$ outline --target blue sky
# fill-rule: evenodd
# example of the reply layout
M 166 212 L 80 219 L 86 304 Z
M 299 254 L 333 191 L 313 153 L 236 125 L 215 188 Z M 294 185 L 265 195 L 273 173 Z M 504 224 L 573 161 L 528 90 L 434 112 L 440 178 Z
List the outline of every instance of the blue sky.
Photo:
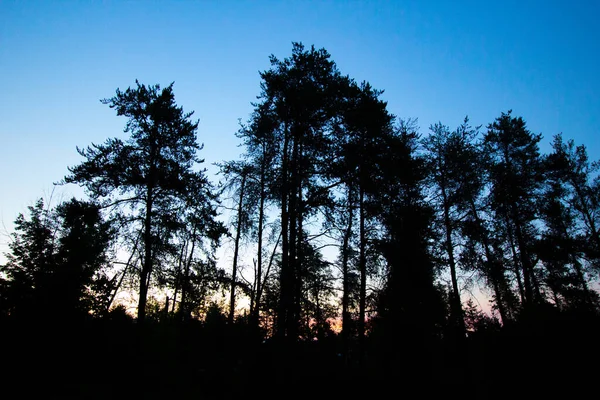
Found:
M 0 207 L 0 252 L 6 251 L 6 233 L 11 231 L 14 218 L 40 197 L 48 198 L 55 183 L 67 173 L 67 167 L 82 161 L 74 148 L 121 135 L 125 121 L 98 100 L 113 95 L 117 87 L 125 89 L 139 79 L 142 83 L 167 85 L 173 82 L 177 102 L 200 119 L 198 137 L 205 145 L 202 155 L 208 164 L 237 157 L 242 151 L 234 134 L 240 118 L 246 121 L 259 90 L 259 71 L 268 69 L 270 53 L 282 59 L 291 53 L 292 40 L 328 49 L 342 73 L 383 90 L 391 112 L 403 118 L 418 118 L 423 133 L 431 124 L 439 121 L 454 127 L 468 114 L 473 125 L 486 125 L 508 108 L 525 119 L 531 131 L 544 134 L 543 151 L 547 151 L 551 136 L 559 132 L 581 144 L 587 144 L 591 160 L 598 159 L 600 128 L 600 30 L 597 18 L 600 13 L 600 2 L 592 1 L 254 1 L 0 1 Z M 63 187 L 56 190 L 55 199 L 79 193 L 76 189 Z

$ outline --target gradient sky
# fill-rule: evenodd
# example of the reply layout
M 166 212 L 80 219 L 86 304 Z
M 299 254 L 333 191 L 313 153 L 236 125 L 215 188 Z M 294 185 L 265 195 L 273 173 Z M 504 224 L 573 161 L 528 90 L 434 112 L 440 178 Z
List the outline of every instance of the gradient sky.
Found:
M 383 90 L 391 112 L 402 118 L 418 118 L 422 133 L 438 120 L 455 128 L 467 114 L 474 125 L 487 125 L 507 109 L 524 118 L 533 132 L 544 134 L 542 150 L 547 152 L 552 135 L 560 132 L 587 147 L 592 160 L 600 158 L 600 54 L 599 1 L 144 1 L 0 1 L 0 253 L 6 252 L 7 233 L 11 231 L 15 217 L 40 197 L 49 198 L 55 181 L 61 180 L 69 167 L 82 161 L 74 147 L 103 142 L 108 137 L 120 136 L 126 120 L 98 100 L 113 96 L 116 88 L 125 89 L 139 79 L 142 83 L 167 85 L 172 81 L 177 103 L 200 119 L 198 137 L 206 145 L 201 154 L 208 164 L 237 157 L 242 151 L 235 136 L 239 119 L 246 120 L 259 90 L 259 71 L 268 69 L 270 53 L 282 59 L 290 55 L 293 41 L 328 49 L 341 72 Z M 55 191 L 54 200 L 79 193 L 75 188 L 61 187 Z

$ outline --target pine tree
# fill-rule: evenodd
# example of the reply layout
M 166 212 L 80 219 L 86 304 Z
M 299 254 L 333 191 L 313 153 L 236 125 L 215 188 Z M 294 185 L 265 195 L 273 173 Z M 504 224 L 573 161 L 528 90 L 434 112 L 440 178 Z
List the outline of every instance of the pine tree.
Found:
M 532 243 L 537 234 L 533 222 L 537 219 L 536 202 L 543 181 L 542 166 L 538 145 L 542 135 L 531 133 L 527 128 L 524 120 L 520 117 L 513 117 L 510 112 L 504 113 L 488 126 L 488 130 L 484 136 L 484 147 L 490 162 L 489 167 L 491 184 L 490 193 L 491 204 L 497 221 L 504 222 L 515 264 L 515 271 L 522 276 L 523 282 L 522 299 L 526 307 L 540 301 L 539 283 L 536 276 L 534 257 Z
M 79 165 L 69 168 L 70 173 L 63 182 L 83 185 L 92 198 L 103 202 L 103 206 L 115 208 L 127 205 L 132 214 L 130 220 L 142 223 L 143 260 L 139 278 L 138 321 L 144 322 L 148 291 L 154 269 L 160 267 L 160 257 L 165 251 L 178 226 L 177 211 L 186 205 L 187 199 L 194 199 L 201 207 L 205 207 L 208 218 L 214 218 L 211 186 L 203 170 L 194 169 L 202 162 L 196 154 L 202 148 L 197 141 L 196 134 L 198 123 L 191 120 L 192 112 L 186 113 L 175 102 L 172 84 L 161 90 L 160 85 L 148 86 L 136 82 L 136 87 L 121 91 L 117 89 L 115 96 L 101 101 L 117 111 L 117 115 L 128 117 L 124 132 L 131 135 L 124 141 L 117 138 L 108 139 L 104 144 L 94 144 L 78 151 L 85 160 Z

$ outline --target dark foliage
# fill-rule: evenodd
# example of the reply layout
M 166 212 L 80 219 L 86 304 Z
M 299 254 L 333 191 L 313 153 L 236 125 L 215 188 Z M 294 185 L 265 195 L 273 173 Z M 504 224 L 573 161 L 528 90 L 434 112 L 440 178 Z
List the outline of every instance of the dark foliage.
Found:
M 226 228 L 218 219 L 219 196 L 200 166 L 197 123 L 175 103 L 172 88 L 139 84 L 102 102 L 127 118 L 127 140 L 113 139 L 78 150 L 84 160 L 61 182 L 81 184 L 93 201 L 71 200 L 50 209 L 41 200 L 17 217 L 6 263 L 0 267 L 1 393 L 19 397 L 138 398 L 345 398 L 410 397 L 431 395 L 493 397 L 548 388 L 573 396 L 595 378 L 600 321 L 597 276 L 600 260 L 598 163 L 590 162 L 585 147 L 555 135 L 550 155 L 540 153 L 541 135 L 530 132 L 523 118 L 502 112 L 481 134 L 466 121 L 453 131 L 439 122 L 423 137 L 413 120 L 400 120 L 390 113 L 380 91 L 342 75 L 326 50 L 294 43 L 290 58 L 270 57 L 271 68 L 260 73 L 261 93 L 248 122 L 237 133 L 246 151 L 241 160 L 221 162 L 223 192 L 233 194 L 233 262 L 231 274 L 220 268 L 214 255 Z M 136 319 L 122 305 L 112 303 L 127 278 L 140 289 Z M 492 312 L 484 312 L 466 293 L 476 284 L 489 296 Z M 239 260 L 249 245 L 254 277 L 248 281 Z M 118 271 L 111 246 L 117 242 L 130 258 Z M 165 289 L 165 304 L 148 294 L 150 288 Z M 229 296 L 227 311 L 215 298 Z M 248 300 L 248 310 L 238 314 L 236 307 Z M 336 249 L 330 258 L 324 249 Z

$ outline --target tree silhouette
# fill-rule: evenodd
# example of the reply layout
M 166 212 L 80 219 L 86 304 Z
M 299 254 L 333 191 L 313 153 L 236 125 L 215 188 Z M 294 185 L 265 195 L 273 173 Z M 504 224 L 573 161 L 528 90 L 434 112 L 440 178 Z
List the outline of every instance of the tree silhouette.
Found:
M 62 203 L 57 208 L 57 216 L 61 224 L 60 228 L 61 234 L 58 240 L 57 261 L 60 266 L 56 279 L 55 289 L 62 299 L 61 303 L 66 309 L 77 310 L 81 315 L 91 311 L 98 315 L 102 315 L 107 309 L 109 297 L 114 283 L 108 278 L 107 269 L 109 262 L 108 251 L 115 232 L 109 221 L 105 221 L 100 212 L 98 205 L 73 199 L 68 202 Z
M 334 158 L 330 173 L 336 182 L 343 183 L 346 189 L 345 204 L 342 212 L 347 214 L 342 242 L 342 278 L 343 282 L 342 309 L 343 335 L 346 342 L 353 325 L 349 313 L 349 300 L 351 295 L 352 277 L 349 260 L 350 246 L 350 239 L 354 236 L 358 238 L 357 264 L 358 278 L 358 310 L 357 331 L 360 350 L 358 354 L 364 354 L 367 316 L 367 289 L 368 271 L 374 269 L 374 260 L 378 257 L 374 253 L 373 243 L 377 236 L 377 230 L 374 225 L 378 211 L 378 206 L 375 199 L 381 188 L 377 186 L 380 180 L 381 172 L 389 161 L 388 143 L 387 138 L 392 135 L 392 125 L 394 118 L 387 110 L 387 103 L 379 98 L 382 92 L 374 89 L 367 81 L 359 85 L 351 81 L 344 80 L 343 85 L 345 99 L 339 118 L 340 122 L 335 132 Z M 353 228 L 355 211 L 358 219 L 358 234 L 353 235 Z
M 465 119 L 462 129 L 450 132 L 449 128 L 439 123 L 430 127 L 431 133 L 424 139 L 423 144 L 427 152 L 429 175 L 431 179 L 432 195 L 432 202 L 439 216 L 440 223 L 445 241 L 444 246 L 451 278 L 452 288 L 452 294 L 450 298 L 453 322 L 457 328 L 459 337 L 465 335 L 465 329 L 460 290 L 457 277 L 457 269 L 458 265 L 455 254 L 457 245 L 456 232 L 462 216 L 469 208 L 469 201 L 475 197 L 478 179 L 477 175 L 475 151 L 470 147 L 476 132 L 468 128 L 468 119 Z
M 277 173 L 276 165 L 279 149 L 278 136 L 272 133 L 277 129 L 277 118 L 270 106 L 270 102 L 258 103 L 247 124 L 241 126 L 237 134 L 246 150 L 243 156 L 244 162 L 250 166 L 250 179 L 246 182 L 249 196 L 244 200 L 245 213 L 256 214 L 251 219 L 256 225 L 255 237 L 257 242 L 256 258 L 252 288 L 250 296 L 250 322 L 257 329 L 259 324 L 263 292 L 266 280 L 273 264 L 273 257 L 279 244 L 281 235 L 279 227 L 273 229 L 278 231 L 278 238 L 266 268 L 264 259 L 265 251 L 265 236 L 267 229 L 267 206 L 276 199 L 278 187 L 275 177 Z
M 522 294 L 524 306 L 530 305 L 540 301 L 539 286 L 535 276 L 533 255 L 531 247 L 535 228 L 533 222 L 536 218 L 536 197 L 539 193 L 543 178 L 541 161 L 538 144 L 541 139 L 541 135 L 531 133 L 526 127 L 525 121 L 520 117 L 513 117 L 510 112 L 504 113 L 488 126 L 488 130 L 484 136 L 484 145 L 490 158 L 491 201 L 497 220 L 505 223 L 515 262 L 515 270 L 522 272 L 524 290 Z
M 15 232 L 13 236 L 13 241 L 8 245 L 12 252 L 6 255 L 8 262 L 2 266 L 2 271 L 7 277 L 7 307 L 9 316 L 17 316 L 21 315 L 28 316 L 33 315 L 39 307 L 44 315 L 51 311 L 51 288 L 49 283 L 55 268 L 55 228 L 52 218 L 47 217 L 49 212 L 45 209 L 43 200 L 39 199 L 34 206 L 29 206 L 29 220 L 21 213 L 15 221 Z
M 63 321 L 80 319 L 90 313 L 103 314 L 113 286 L 106 273 L 108 258 L 108 251 L 112 235 L 110 224 L 104 221 L 97 205 L 73 199 L 58 206 L 54 209 L 46 208 L 42 199 L 38 199 L 34 206 L 30 206 L 28 219 L 21 213 L 15 221 L 15 231 L 12 235 L 12 241 L 9 245 L 11 252 L 6 254 L 8 262 L 0 267 L 0 272 L 6 275 L 3 292 L 5 296 L 2 312 L 16 318 L 33 319 L 36 315 L 45 318 L 59 318 Z
M 573 141 L 564 144 L 561 135 L 556 135 L 552 143 L 554 151 L 545 158 L 546 172 L 545 189 L 540 200 L 540 214 L 546 228 L 537 244 L 538 255 L 548 270 L 546 281 L 552 293 L 553 299 L 557 307 L 594 310 L 598 305 L 597 294 L 592 292 L 588 286 L 587 268 L 594 259 L 586 260 L 585 254 L 594 254 L 597 243 L 595 236 L 594 202 L 590 185 L 590 167 L 587 161 L 587 155 L 584 146 L 575 147 Z
M 213 186 L 201 164 L 196 122 L 175 103 L 172 84 L 164 88 L 139 84 L 101 102 L 127 118 L 123 137 L 77 149 L 83 160 L 61 182 L 84 186 L 89 200 L 73 199 L 50 208 L 41 199 L 17 217 L 5 264 L 0 266 L 0 339 L 5 345 L 0 372 L 8 385 L 26 378 L 33 387 L 109 397 L 132 381 L 136 395 L 231 398 L 250 395 L 278 396 L 313 383 L 322 384 L 315 396 L 356 397 L 363 388 L 370 392 L 418 388 L 463 389 L 466 384 L 485 393 L 502 388 L 521 390 L 525 384 L 539 389 L 548 376 L 573 379 L 562 382 L 572 390 L 595 372 L 588 364 L 597 357 L 595 342 L 600 331 L 600 298 L 597 287 L 600 264 L 600 162 L 590 162 L 586 148 L 556 134 L 550 154 L 540 154 L 541 135 L 530 132 L 523 118 L 504 112 L 481 132 L 466 119 L 455 130 L 438 122 L 422 137 L 415 120 L 404 120 L 391 113 L 381 91 L 342 75 L 326 50 L 294 43 L 289 58 L 270 57 L 270 68 L 260 73 L 260 94 L 247 121 L 235 133 L 244 149 L 240 158 L 216 164 L 223 181 Z M 233 240 L 233 264 L 222 269 L 216 253 L 225 234 Z M 137 324 L 117 296 L 127 290 L 138 296 Z M 219 219 L 223 194 L 231 195 L 230 233 Z M 467 297 L 467 291 L 477 284 L 487 298 Z M 243 276 L 241 265 L 254 265 L 254 279 Z M 490 299 L 491 314 L 478 302 Z M 287 389 L 274 391 L 264 380 Z M 120 262 L 115 256 L 125 253 L 127 262 Z M 253 249 L 245 261 L 242 249 Z M 109 370 L 115 379 L 104 379 Z
M 600 238 L 598 230 L 598 220 L 600 205 L 598 191 L 600 180 L 597 174 L 599 163 L 589 163 L 586 147 L 582 145 L 576 146 L 572 139 L 565 143 L 561 135 L 555 135 L 552 144 L 553 152 L 547 156 L 547 168 L 551 180 L 564 191 L 563 199 L 566 205 L 570 207 L 576 212 L 584 227 L 581 234 L 587 244 L 586 251 L 587 257 L 594 261 L 598 260 L 600 252 Z
M 180 288 L 180 298 L 177 312 L 182 320 L 189 320 L 193 311 L 204 309 L 213 301 L 209 297 L 227 283 L 222 270 L 217 268 L 215 254 L 220 242 L 221 237 L 226 234 L 226 229 L 222 222 L 216 219 L 218 215 L 216 206 L 219 199 L 214 191 L 206 189 L 204 180 L 191 180 L 189 190 L 190 195 L 185 200 L 184 206 L 180 208 L 179 223 L 177 227 L 176 260 L 172 264 L 177 266 L 175 273 L 175 288 Z M 173 302 L 173 310 L 175 310 L 176 300 L 174 295 Z
M 173 84 L 161 90 L 159 85 L 147 86 L 136 81 L 136 87 L 127 89 L 123 92 L 118 89 L 114 97 L 101 101 L 129 119 L 124 130 L 131 135 L 125 142 L 117 138 L 112 138 L 100 145 L 93 144 L 77 152 L 86 159 L 80 164 L 69 168 L 70 174 L 64 178 L 64 183 L 75 183 L 84 186 L 91 197 L 103 201 L 103 207 L 128 205 L 133 214 L 130 220 L 142 223 L 143 262 L 139 277 L 138 321 L 142 322 L 145 316 L 147 294 L 154 268 L 159 267 L 158 260 L 177 228 L 176 210 L 187 205 L 185 200 L 193 199 L 203 207 L 211 208 L 212 197 L 210 184 L 203 170 L 193 169 L 202 162 L 195 154 L 202 148 L 197 141 L 196 133 L 198 122 L 191 121 L 192 113 L 185 113 L 174 101 Z
M 282 240 L 281 245 L 282 256 L 281 263 L 280 303 L 277 321 L 277 333 L 281 337 L 297 338 L 300 314 L 300 304 L 302 256 L 303 226 L 306 218 L 316 207 L 317 203 L 325 190 L 321 188 L 322 162 L 328 143 L 325 132 L 335 112 L 336 90 L 340 75 L 329 54 L 323 49 L 317 50 L 313 47 L 307 51 L 301 43 L 294 43 L 291 57 L 281 61 L 271 55 L 271 69 L 261 73 L 261 103 L 257 104 L 255 110 L 266 116 L 261 119 L 267 123 L 263 132 L 274 137 L 279 144 L 277 159 L 278 163 L 276 182 L 281 219 Z
M 239 162 L 229 162 L 217 164 L 226 180 L 224 190 L 232 191 L 236 197 L 236 206 L 233 211 L 235 216 L 234 231 L 235 229 L 233 262 L 231 278 L 230 297 L 230 305 L 228 321 L 231 325 L 234 321 L 235 304 L 238 267 L 239 252 L 241 243 L 240 242 L 243 233 L 247 234 L 251 226 L 251 215 L 253 211 L 255 202 L 248 188 L 252 179 L 252 167 L 247 163 Z
M 380 174 L 378 203 L 382 209 L 379 215 L 385 232 L 379 243 L 381 252 L 387 263 L 386 282 L 379 295 L 377 319 L 375 324 L 378 352 L 382 364 L 396 370 L 393 366 L 400 358 L 405 358 L 404 365 L 415 372 L 424 367 L 430 347 L 442 330 L 446 312 L 442 294 L 437 286 L 431 247 L 433 237 L 431 229 L 433 210 L 427 203 L 423 191 L 427 171 L 424 158 L 417 154 L 418 137 L 414 125 L 409 121 L 399 121 L 395 134 L 386 137 L 387 161 Z

